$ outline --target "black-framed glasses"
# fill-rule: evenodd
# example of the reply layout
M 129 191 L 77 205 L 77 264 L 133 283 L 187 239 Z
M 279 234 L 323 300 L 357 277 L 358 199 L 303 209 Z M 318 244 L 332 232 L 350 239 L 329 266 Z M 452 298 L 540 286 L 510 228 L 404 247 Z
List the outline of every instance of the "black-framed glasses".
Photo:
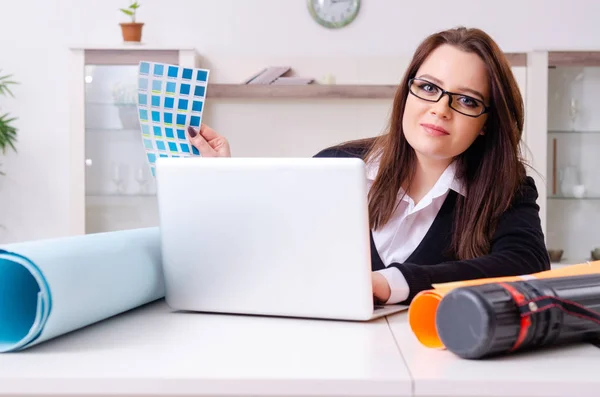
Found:
M 438 102 L 444 95 L 448 95 L 449 99 L 449 107 L 457 112 L 470 117 L 478 117 L 489 111 L 490 107 L 486 106 L 484 102 L 476 98 L 466 95 L 447 91 L 435 84 L 424 79 L 414 78 L 410 79 L 408 84 L 410 93 L 423 100 L 431 102 Z

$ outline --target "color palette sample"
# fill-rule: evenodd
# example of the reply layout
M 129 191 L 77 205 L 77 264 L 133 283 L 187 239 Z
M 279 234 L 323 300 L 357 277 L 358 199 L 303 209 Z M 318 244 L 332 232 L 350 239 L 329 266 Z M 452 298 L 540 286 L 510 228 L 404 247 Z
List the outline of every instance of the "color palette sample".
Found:
M 201 126 L 209 75 L 209 70 L 183 67 L 169 64 L 142 61 L 139 65 L 138 78 L 138 112 L 141 129 L 143 146 L 153 175 L 155 175 L 155 167 L 156 159 L 160 157 L 179 157 L 200 156 L 198 150 L 190 144 L 186 132 L 189 125 L 197 129 Z

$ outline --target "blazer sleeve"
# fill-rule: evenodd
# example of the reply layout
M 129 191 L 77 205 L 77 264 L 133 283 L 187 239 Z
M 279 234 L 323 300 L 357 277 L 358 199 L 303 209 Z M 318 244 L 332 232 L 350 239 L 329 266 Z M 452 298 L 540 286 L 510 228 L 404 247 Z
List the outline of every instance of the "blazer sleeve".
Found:
M 394 263 L 390 265 L 399 269 L 407 280 L 410 290 L 408 297 L 404 303 L 409 303 L 419 291 L 433 288 L 432 284 L 462 280 L 530 274 L 550 269 L 550 262 L 546 247 L 539 216 L 539 207 L 536 202 L 538 195 L 534 180 L 528 176 L 513 201 L 513 205 L 502 215 L 492 239 L 489 254 L 474 259 L 449 261 L 437 264 L 425 266 L 414 263 Z

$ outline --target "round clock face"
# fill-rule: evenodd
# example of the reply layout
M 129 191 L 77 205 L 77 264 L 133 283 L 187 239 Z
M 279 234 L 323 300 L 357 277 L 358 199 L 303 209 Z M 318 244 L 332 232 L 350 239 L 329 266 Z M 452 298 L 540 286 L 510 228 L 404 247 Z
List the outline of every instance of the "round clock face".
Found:
M 340 28 L 347 25 L 355 19 L 358 13 L 360 6 L 360 0 L 307 0 L 309 12 L 318 23 L 328 28 Z

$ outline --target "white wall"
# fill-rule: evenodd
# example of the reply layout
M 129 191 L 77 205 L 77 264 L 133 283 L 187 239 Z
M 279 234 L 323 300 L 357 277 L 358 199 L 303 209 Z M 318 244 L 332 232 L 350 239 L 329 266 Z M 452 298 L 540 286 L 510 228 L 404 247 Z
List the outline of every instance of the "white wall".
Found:
M 600 8 L 594 0 L 573 2 L 544 0 L 488 2 L 430 0 L 427 4 L 394 0 L 364 0 L 361 12 L 355 23 L 340 31 L 326 31 L 310 19 L 303 0 L 171 0 L 144 0 L 138 19 L 145 22 L 144 41 L 155 44 L 192 45 L 205 57 L 280 57 L 341 56 L 368 59 L 372 57 L 407 57 L 422 38 L 431 32 L 460 24 L 480 27 L 491 33 L 506 52 L 527 51 L 534 49 L 595 49 L 599 47 L 600 25 L 595 22 Z M 16 100 L 0 98 L 1 107 L 19 117 L 18 155 L 10 153 L 1 161 L 8 176 L 0 179 L 0 223 L 7 228 L 0 231 L 0 243 L 65 235 L 68 230 L 67 178 L 68 128 L 68 47 L 74 45 L 120 43 L 118 7 L 128 4 L 127 0 L 32 0 L 28 2 L 1 0 L 3 21 L 0 25 L 0 69 L 13 74 L 22 84 L 15 88 Z M 303 121 L 308 128 L 307 142 L 316 134 L 329 134 L 333 137 L 376 134 L 385 123 L 386 103 L 367 111 L 364 104 L 337 103 L 334 112 L 309 110 L 314 118 Z M 268 125 L 269 115 L 264 113 L 244 133 L 232 136 L 233 150 L 244 150 L 250 139 L 266 139 L 259 127 Z M 212 109 L 207 122 L 227 132 L 229 118 Z M 289 154 L 294 147 L 285 145 L 286 140 L 280 136 L 279 144 L 270 148 L 265 141 L 265 154 Z M 349 122 L 339 123 L 340 118 L 356 118 L 356 127 L 349 135 L 342 134 Z M 295 106 L 282 104 L 282 110 L 292 126 Z M 369 115 L 367 121 L 359 111 Z M 282 128 L 281 134 L 291 133 Z

